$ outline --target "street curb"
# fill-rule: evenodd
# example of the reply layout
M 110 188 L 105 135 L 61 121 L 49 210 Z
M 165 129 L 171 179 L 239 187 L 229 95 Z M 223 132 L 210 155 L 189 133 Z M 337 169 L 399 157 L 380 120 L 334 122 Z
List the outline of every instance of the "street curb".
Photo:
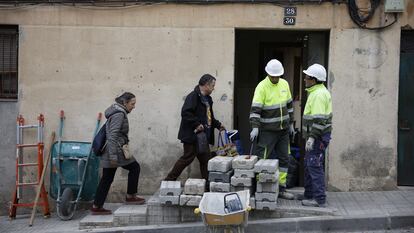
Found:
M 414 227 L 414 212 L 403 212 L 385 216 L 387 215 L 368 215 L 346 216 L 334 216 L 310 217 L 274 219 L 249 221 L 245 232 L 265 233 L 270 232 L 296 232 L 309 231 L 324 232 L 329 231 L 333 232 L 338 231 L 364 231 L 400 229 Z M 202 223 L 193 223 L 189 224 L 155 225 L 125 227 L 106 229 L 95 229 L 90 232 L 130 232 L 149 233 L 155 231 L 161 233 L 182 233 L 205 232 L 206 228 Z

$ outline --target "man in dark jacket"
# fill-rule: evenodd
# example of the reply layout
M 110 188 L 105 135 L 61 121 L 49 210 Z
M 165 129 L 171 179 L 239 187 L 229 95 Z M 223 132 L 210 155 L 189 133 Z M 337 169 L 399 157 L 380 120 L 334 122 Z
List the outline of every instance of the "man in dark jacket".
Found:
M 206 153 L 202 154 L 197 152 L 197 141 L 196 134 L 203 131 L 206 133 L 209 144 L 214 144 L 214 128 L 221 130 L 226 129 L 219 121 L 215 119 L 212 106 L 213 102 L 210 95 L 214 90 L 216 78 L 209 74 L 205 74 L 200 78 L 199 83 L 190 94 L 187 95 L 181 111 L 181 117 L 182 117 L 179 131 L 178 138 L 183 143 L 184 153 L 178 160 L 170 172 L 164 180 L 176 180 L 187 166 L 191 164 L 196 156 L 199 161 L 202 178 L 208 180 L 208 174 L 207 167 L 208 161 L 211 157 L 210 153 Z

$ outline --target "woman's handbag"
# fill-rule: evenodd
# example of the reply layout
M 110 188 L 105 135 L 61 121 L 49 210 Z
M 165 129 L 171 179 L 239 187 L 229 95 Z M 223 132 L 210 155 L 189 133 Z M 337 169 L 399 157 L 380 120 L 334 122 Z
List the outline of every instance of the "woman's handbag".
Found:
M 128 144 L 124 144 L 122 147 L 122 149 L 125 159 L 127 159 L 127 160 L 131 158 L 132 157 L 130 153 Z

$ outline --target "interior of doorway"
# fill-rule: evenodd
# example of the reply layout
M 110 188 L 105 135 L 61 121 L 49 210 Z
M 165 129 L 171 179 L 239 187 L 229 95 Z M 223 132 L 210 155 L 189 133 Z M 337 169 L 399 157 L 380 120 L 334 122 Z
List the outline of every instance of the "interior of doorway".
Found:
M 250 108 L 254 90 L 258 83 L 266 77 L 264 68 L 268 61 L 274 58 L 279 60 L 283 64 L 285 71 L 283 77 L 289 83 L 294 105 L 294 116 L 295 128 L 301 130 L 301 117 L 306 101 L 306 96 L 303 79 L 303 69 L 309 65 L 314 63 L 318 63 L 327 67 L 329 42 L 329 31 L 304 31 L 256 29 L 235 29 L 235 71 L 234 112 L 234 128 L 239 130 L 241 142 L 245 152 L 248 153 L 251 147 L 251 143 L 249 137 L 251 129 L 249 121 Z M 298 179 L 296 186 L 303 186 L 303 156 L 299 156 Z M 299 132 L 295 145 L 291 146 L 298 149 L 300 155 L 304 155 L 304 143 Z

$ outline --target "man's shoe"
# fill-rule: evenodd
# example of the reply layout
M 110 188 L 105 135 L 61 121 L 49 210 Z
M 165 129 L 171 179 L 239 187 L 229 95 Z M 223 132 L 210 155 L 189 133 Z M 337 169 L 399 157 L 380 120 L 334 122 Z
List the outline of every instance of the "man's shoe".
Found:
M 137 205 L 141 205 L 145 203 L 145 199 L 137 196 L 132 196 L 134 197 L 126 197 L 125 202 L 125 204 Z
M 323 208 L 327 206 L 326 203 L 319 203 L 315 200 L 314 199 L 310 200 L 305 200 L 307 199 L 303 200 L 302 199 L 302 204 L 303 206 L 316 207 L 323 207 Z
M 295 197 L 294 194 L 290 193 L 286 191 L 282 191 L 284 192 L 279 192 L 279 193 L 278 197 L 283 199 L 290 200 L 294 200 Z
M 91 215 L 111 215 L 112 213 L 112 211 L 110 210 L 105 209 L 102 207 L 93 207 L 90 209 Z
M 309 198 L 307 197 L 303 194 L 297 194 L 296 199 L 301 201 L 304 200 L 309 200 L 313 198 Z

